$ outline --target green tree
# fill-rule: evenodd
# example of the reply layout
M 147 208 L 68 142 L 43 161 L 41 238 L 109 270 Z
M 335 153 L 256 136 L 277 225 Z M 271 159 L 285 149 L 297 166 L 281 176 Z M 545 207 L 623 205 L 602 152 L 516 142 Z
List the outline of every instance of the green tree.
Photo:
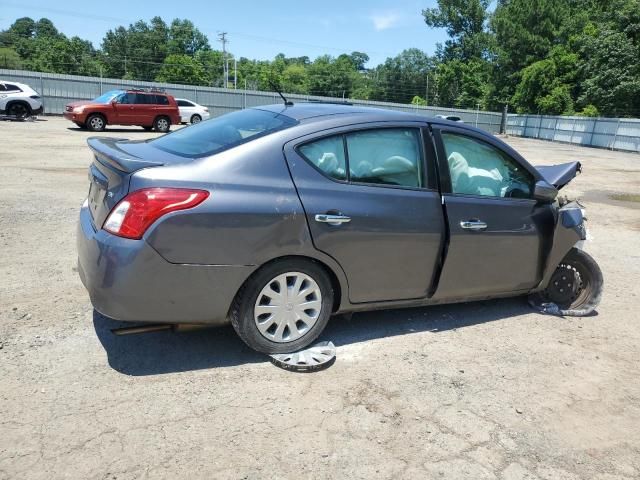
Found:
M 418 49 L 412 48 L 403 51 L 395 57 L 387 58 L 385 62 L 375 69 L 372 80 L 372 98 L 387 101 L 402 103 L 409 103 L 415 95 L 427 95 L 427 76 L 431 75 L 432 82 L 428 100 L 433 97 L 433 74 L 435 70 L 435 59 Z
M 172 54 L 167 56 L 156 78 L 156 81 L 163 82 L 196 85 L 204 85 L 208 84 L 209 80 L 202 65 L 192 57 L 182 54 Z
M 180 54 L 192 56 L 201 50 L 211 50 L 207 37 L 195 27 L 191 21 L 186 19 L 174 19 L 171 24 L 169 29 L 168 50 L 168 54 Z
M 0 67 L 8 69 L 18 69 L 22 68 L 22 61 L 20 57 L 14 49 L 7 47 L 0 47 Z
M 479 58 L 485 56 L 490 45 L 490 36 L 486 30 L 486 25 L 489 15 L 488 9 L 490 4 L 490 0 L 438 0 L 438 7 L 423 10 L 422 14 L 427 25 L 433 28 L 445 28 L 450 38 L 445 43 L 442 55 L 445 60 L 452 59 L 466 59 Z

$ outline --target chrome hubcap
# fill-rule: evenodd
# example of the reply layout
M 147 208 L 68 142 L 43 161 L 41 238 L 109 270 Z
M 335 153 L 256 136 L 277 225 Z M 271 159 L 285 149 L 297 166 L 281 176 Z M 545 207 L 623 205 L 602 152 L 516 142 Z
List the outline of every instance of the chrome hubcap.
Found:
M 321 312 L 322 298 L 320 288 L 316 282 L 309 276 L 300 272 L 289 272 L 279 275 L 268 282 L 258 295 L 254 308 L 254 319 L 259 331 L 265 338 L 278 343 L 284 343 L 293 341 L 305 335 L 315 324 L 318 320 Z
M 166 120 L 163 119 L 159 120 L 157 124 L 159 129 L 159 130 L 163 131 L 167 129 L 168 127 L 168 123 Z
M 92 127 L 96 129 L 101 129 L 103 125 L 103 120 L 98 117 L 93 117 L 90 122 Z

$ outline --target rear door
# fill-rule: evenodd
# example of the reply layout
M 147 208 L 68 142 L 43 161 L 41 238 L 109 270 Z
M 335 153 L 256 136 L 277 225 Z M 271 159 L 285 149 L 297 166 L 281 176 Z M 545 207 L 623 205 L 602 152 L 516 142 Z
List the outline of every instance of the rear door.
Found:
M 434 172 L 433 153 L 430 139 L 426 142 L 420 123 L 407 122 L 403 124 L 373 124 L 327 131 L 308 136 L 285 145 L 285 155 L 306 214 L 315 247 L 333 257 L 342 267 L 348 279 L 349 297 L 352 303 L 425 298 L 430 292 L 443 245 L 444 220 Z
M 435 298 L 468 297 L 490 295 L 527 290 L 537 285 L 541 277 L 541 259 L 544 252 L 544 239 L 549 237 L 553 222 L 548 206 L 541 206 L 532 198 L 535 180 L 533 172 L 484 136 L 467 130 L 453 127 L 434 128 L 445 210 L 447 215 L 450 238 L 445 261 Z

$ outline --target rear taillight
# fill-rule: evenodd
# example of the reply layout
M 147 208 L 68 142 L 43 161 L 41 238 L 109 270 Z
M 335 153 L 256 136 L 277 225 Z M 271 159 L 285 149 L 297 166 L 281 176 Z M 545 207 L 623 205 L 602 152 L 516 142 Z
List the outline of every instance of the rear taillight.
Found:
M 209 195 L 209 191 L 177 188 L 149 188 L 135 191 L 129 194 L 115 206 L 107 218 L 103 226 L 106 231 L 118 236 L 133 239 L 140 239 L 151 224 L 162 216 L 175 211 L 193 208 L 205 200 Z

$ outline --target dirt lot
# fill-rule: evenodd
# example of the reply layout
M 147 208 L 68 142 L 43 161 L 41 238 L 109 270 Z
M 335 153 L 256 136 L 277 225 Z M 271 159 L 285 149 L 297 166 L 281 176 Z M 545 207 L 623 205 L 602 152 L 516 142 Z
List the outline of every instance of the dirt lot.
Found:
M 0 122 L 0 479 L 78 478 L 355 479 L 399 478 L 476 479 L 632 479 L 640 476 L 640 204 L 631 195 L 640 191 L 640 155 L 511 138 L 507 139 L 533 163 L 556 163 L 579 158 L 585 171 L 566 192 L 581 197 L 588 210 L 592 242 L 586 246 L 603 268 L 606 292 L 596 317 L 562 319 L 533 313 L 522 299 L 360 314 L 349 321 L 333 319 L 324 337 L 338 345 L 338 361 L 328 370 L 307 375 L 281 371 L 243 345 L 230 328 L 175 334 L 167 332 L 116 338 L 108 331 L 114 324 L 94 313 L 76 272 L 75 229 L 78 209 L 88 191 L 86 133 L 69 127 L 69 123 L 55 117 L 32 123 Z M 120 129 L 103 134 L 142 139 L 151 135 L 139 129 Z

